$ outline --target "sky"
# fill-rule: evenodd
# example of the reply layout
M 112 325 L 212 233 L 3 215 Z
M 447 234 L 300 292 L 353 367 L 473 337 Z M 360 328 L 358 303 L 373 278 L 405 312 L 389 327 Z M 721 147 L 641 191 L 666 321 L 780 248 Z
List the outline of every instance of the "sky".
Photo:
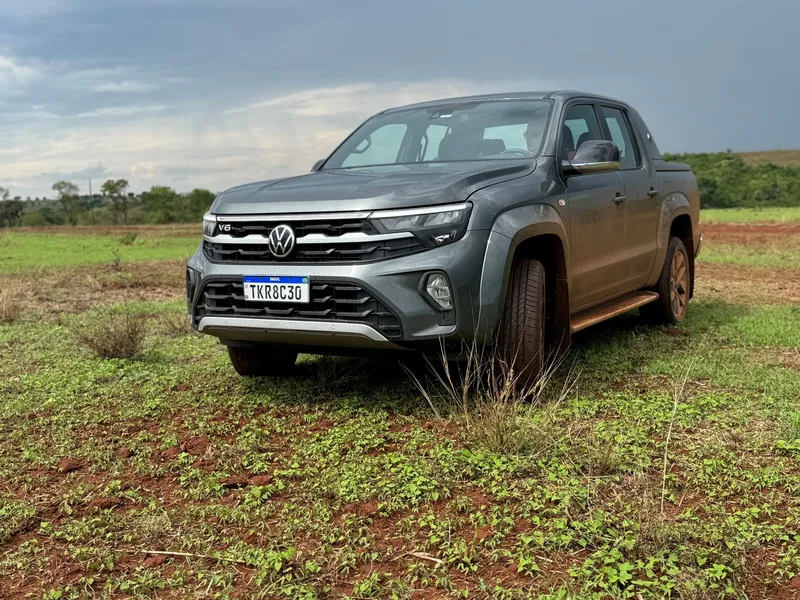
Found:
M 164 184 L 183 192 L 200 186 L 217 192 L 236 184 L 303 173 L 328 153 L 364 119 L 385 108 L 418 101 L 476 93 L 576 89 L 619 97 L 637 107 L 664 152 L 800 148 L 800 69 L 799 2 L 792 0 L 549 1 L 521 0 L 41 0 L 0 0 L 0 186 L 9 188 L 12 196 L 53 197 L 52 184 L 61 178 L 76 182 L 85 194 L 109 178 L 128 178 L 133 192 Z

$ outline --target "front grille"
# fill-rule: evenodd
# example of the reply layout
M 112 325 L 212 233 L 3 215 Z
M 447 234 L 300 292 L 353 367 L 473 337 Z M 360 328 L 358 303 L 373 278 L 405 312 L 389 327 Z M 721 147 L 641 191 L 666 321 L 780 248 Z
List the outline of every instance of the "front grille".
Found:
M 397 239 L 343 243 L 328 241 L 310 244 L 298 244 L 290 256 L 278 259 L 271 254 L 266 244 L 247 244 L 204 242 L 204 252 L 210 260 L 218 262 L 239 263 L 353 263 L 377 261 L 406 256 L 423 251 L 426 247 L 415 237 L 406 237 Z
M 369 220 L 363 217 L 343 214 L 316 219 L 293 215 L 283 219 L 271 215 L 264 220 L 226 220 L 217 224 L 213 237 L 204 240 L 203 246 L 206 257 L 213 262 L 238 264 L 303 263 L 355 263 L 372 262 L 402 257 L 424 251 L 428 248 L 415 236 L 392 238 L 381 234 Z M 293 251 L 286 257 L 278 259 L 270 253 L 267 243 L 268 236 L 275 227 L 284 223 L 290 225 L 297 241 Z
M 380 331 L 388 340 L 402 338 L 402 330 L 399 318 L 368 291 L 355 284 L 312 281 L 311 288 L 311 301 L 306 304 L 271 302 L 255 302 L 245 300 L 242 281 L 209 281 L 204 285 L 194 312 L 195 324 L 204 316 L 232 316 L 256 318 L 314 320 L 364 323 Z
M 368 220 L 360 218 L 342 218 L 326 220 L 303 220 L 243 222 L 224 223 L 225 227 L 224 233 L 233 237 L 243 237 L 254 234 L 268 237 L 273 228 L 282 223 L 290 224 L 297 237 L 313 234 L 320 234 L 330 236 L 338 236 L 348 233 L 364 233 L 371 234 L 378 233 Z

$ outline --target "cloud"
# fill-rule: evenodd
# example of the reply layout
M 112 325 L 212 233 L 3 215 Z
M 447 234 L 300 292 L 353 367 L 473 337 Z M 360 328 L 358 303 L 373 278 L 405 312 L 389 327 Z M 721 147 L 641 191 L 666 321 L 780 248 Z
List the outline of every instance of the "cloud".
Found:
M 23 88 L 29 85 L 41 76 L 41 69 L 33 63 L 24 64 L 14 57 L 9 55 L 0 54 L 0 95 L 8 95 L 22 92 Z
M 160 112 L 168 109 L 169 107 L 165 105 L 128 105 L 126 106 L 118 106 L 106 107 L 93 110 L 72 115 L 72 117 L 77 118 L 110 117 L 121 117 L 135 115 L 142 113 Z
M 98 83 L 92 86 L 92 90 L 96 92 L 107 93 L 142 93 L 151 92 L 160 88 L 157 84 L 138 81 L 132 81 L 127 80 L 123 81 L 115 82 L 110 81 Z
M 76 171 L 66 172 L 57 172 L 41 173 L 39 176 L 43 179 L 52 180 L 53 182 L 62 180 L 73 181 L 81 183 L 89 179 L 93 179 L 97 180 L 106 177 L 110 174 L 110 170 L 102 164 L 99 160 L 97 163 Z
M 227 110 L 225 114 L 234 114 L 249 111 L 263 110 L 283 112 L 295 117 L 332 117 L 350 114 L 370 115 L 389 107 L 419 102 L 438 97 L 451 97 L 502 89 L 505 83 L 494 81 L 483 83 L 460 80 L 438 80 L 429 82 L 413 82 L 359 83 L 301 91 Z
M 12 173 L 11 180 L 5 182 L 15 195 L 38 196 L 48 193 L 54 180 L 75 179 L 77 184 L 89 178 L 127 178 L 133 190 L 142 190 L 154 185 L 171 185 L 182 191 L 204 186 L 217 192 L 236 184 L 307 172 L 314 161 L 329 154 L 351 130 L 372 114 L 390 106 L 433 98 L 501 89 L 507 84 L 463 81 L 407 82 L 399 82 L 381 85 L 363 83 L 299 91 L 272 98 L 241 110 L 185 105 L 135 104 L 97 108 L 61 118 L 34 117 L 36 110 L 24 123 L 8 121 L 11 136 L 6 151 L 0 150 L 0 173 Z M 86 159 L 99 161 L 86 169 Z
M 18 21 L 32 20 L 46 16 L 51 16 L 72 10 L 79 4 L 78 0 L 25 0 L 23 3 L 18 0 L 0 0 L 0 12 L 4 17 Z

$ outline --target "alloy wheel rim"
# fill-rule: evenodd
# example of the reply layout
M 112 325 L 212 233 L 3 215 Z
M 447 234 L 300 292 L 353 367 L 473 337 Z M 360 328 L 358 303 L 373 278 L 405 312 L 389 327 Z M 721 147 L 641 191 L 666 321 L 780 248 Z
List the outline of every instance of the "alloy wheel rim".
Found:
M 683 318 L 687 310 L 689 283 L 688 262 L 684 253 L 677 250 L 673 256 L 671 268 L 670 285 L 670 302 L 673 315 L 678 321 Z

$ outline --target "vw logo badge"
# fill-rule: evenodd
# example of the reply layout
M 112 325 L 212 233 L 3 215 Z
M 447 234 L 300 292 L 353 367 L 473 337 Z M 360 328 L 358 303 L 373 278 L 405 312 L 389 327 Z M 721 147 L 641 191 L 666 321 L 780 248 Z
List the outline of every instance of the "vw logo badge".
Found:
M 280 224 L 273 228 L 268 237 L 268 247 L 273 256 L 280 258 L 284 258 L 290 254 L 294 248 L 295 244 L 295 234 L 291 227 L 285 224 Z

